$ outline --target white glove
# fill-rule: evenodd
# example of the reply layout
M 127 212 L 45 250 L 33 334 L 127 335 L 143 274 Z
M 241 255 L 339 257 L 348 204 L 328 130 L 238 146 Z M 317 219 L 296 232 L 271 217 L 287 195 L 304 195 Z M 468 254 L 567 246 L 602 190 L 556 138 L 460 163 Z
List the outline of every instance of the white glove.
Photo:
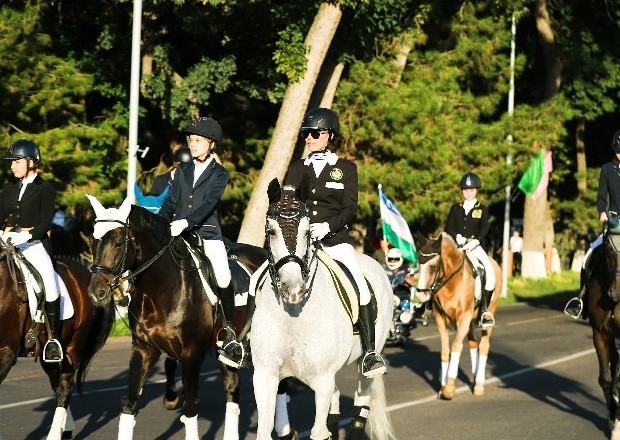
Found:
M 11 232 L 4 234 L 3 238 L 5 242 L 11 241 L 14 246 L 18 246 L 25 243 L 31 239 L 32 235 L 28 232 L 24 231 L 20 232 Z
M 312 223 L 310 226 L 310 232 L 312 240 L 321 240 L 331 231 L 327 222 L 322 223 Z
M 464 247 L 463 245 L 463 250 L 468 251 L 470 251 L 474 249 L 478 246 L 480 245 L 480 244 L 479 240 L 475 239 L 472 239 L 474 240 L 470 240 Z
M 176 220 L 171 222 L 170 225 L 171 236 L 175 237 L 179 235 L 188 227 L 188 223 L 186 219 L 182 219 L 180 220 Z
M 463 236 L 461 234 L 457 234 L 456 237 L 456 242 L 459 246 L 463 246 L 467 241 L 467 239 Z

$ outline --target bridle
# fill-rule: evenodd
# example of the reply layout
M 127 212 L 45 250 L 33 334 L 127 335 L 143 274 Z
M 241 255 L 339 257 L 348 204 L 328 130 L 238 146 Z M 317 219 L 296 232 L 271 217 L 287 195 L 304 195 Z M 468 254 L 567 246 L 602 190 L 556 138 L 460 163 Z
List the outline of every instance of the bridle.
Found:
M 459 272 L 463 269 L 466 256 L 464 255 L 459 266 L 449 275 L 445 277 L 446 271 L 443 262 L 443 260 L 441 252 L 434 252 L 427 254 L 420 251 L 420 257 L 430 260 L 436 256 L 439 256 L 439 269 L 435 273 L 430 287 L 425 289 L 417 288 L 417 291 L 424 293 L 429 292 L 432 297 L 445 285 Z
M 266 243 L 265 247 L 268 254 L 268 266 L 272 287 L 279 301 L 284 297 L 281 289 L 282 285 L 279 275 L 279 271 L 284 265 L 292 262 L 299 265 L 304 283 L 307 287 L 302 295 L 302 299 L 309 296 L 318 266 L 316 263 L 315 268 L 312 274 L 312 279 L 309 285 L 308 282 L 311 276 L 311 267 L 315 263 L 318 247 L 311 251 L 310 246 L 310 240 L 307 236 L 306 245 L 306 250 L 302 259 L 293 252 L 277 260 L 276 262 L 270 245 L 268 220 L 265 225 Z M 283 211 L 278 209 L 269 209 L 267 213 L 267 220 L 271 219 L 280 224 L 277 219 L 294 220 L 297 227 L 302 219 L 308 216 L 305 204 L 296 209 Z
M 94 263 L 89 267 L 93 274 L 98 273 L 101 277 L 101 273 L 112 275 L 113 279 L 109 280 L 105 277 L 103 278 L 108 288 L 107 295 L 111 294 L 113 290 L 117 289 L 123 281 L 133 279 L 153 264 L 169 247 L 174 239 L 173 237 L 164 245 L 160 251 L 136 270 L 124 276 L 122 275 L 126 270 L 125 266 L 130 242 L 135 253 L 137 250 L 137 246 L 134 241 L 129 232 L 129 223 L 119 220 L 97 220 L 97 222 L 112 222 L 120 224 L 123 228 L 124 235 L 123 246 L 121 253 L 122 257 L 116 266 L 112 267 Z

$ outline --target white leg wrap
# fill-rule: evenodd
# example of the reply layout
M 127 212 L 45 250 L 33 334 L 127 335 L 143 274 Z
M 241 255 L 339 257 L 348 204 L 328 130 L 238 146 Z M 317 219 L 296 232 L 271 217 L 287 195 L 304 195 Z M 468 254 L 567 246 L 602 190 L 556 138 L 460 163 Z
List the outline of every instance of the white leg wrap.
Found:
M 274 428 L 278 436 L 278 437 L 282 437 L 290 433 L 290 425 L 288 416 L 287 405 L 289 398 L 287 394 L 277 394 L 276 398 L 276 402 L 275 421 Z
M 457 377 L 460 358 L 461 353 L 457 352 L 451 352 L 449 364 L 448 369 L 448 376 L 449 380 L 450 378 L 454 379 Z
M 239 421 L 240 409 L 238 404 L 233 402 L 227 402 L 226 405 L 225 421 L 224 428 L 224 440 L 239 440 L 239 431 L 238 433 Z
M 479 385 L 484 385 L 485 381 L 485 373 L 488 356 L 483 355 L 479 355 L 479 364 L 478 369 L 475 376 L 475 383 Z
M 441 365 L 441 385 L 443 386 L 446 384 L 448 375 L 448 369 L 449 363 L 447 362 L 443 362 L 442 360 Z
M 472 373 L 475 377 L 478 367 L 478 348 L 471 348 L 470 351 L 471 367 Z
M 74 420 L 70 407 L 67 407 L 67 414 L 64 425 L 64 432 L 70 431 L 71 432 L 75 429 L 75 425 Z
M 118 440 L 133 440 L 133 432 L 135 424 L 135 416 L 131 414 L 126 414 L 124 413 L 120 415 L 118 434 Z
M 199 440 L 198 432 L 197 415 L 192 417 L 181 416 L 180 420 L 185 426 L 185 440 Z
M 61 440 L 64 426 L 67 415 L 66 409 L 62 407 L 57 407 L 55 411 L 51 427 L 46 440 Z

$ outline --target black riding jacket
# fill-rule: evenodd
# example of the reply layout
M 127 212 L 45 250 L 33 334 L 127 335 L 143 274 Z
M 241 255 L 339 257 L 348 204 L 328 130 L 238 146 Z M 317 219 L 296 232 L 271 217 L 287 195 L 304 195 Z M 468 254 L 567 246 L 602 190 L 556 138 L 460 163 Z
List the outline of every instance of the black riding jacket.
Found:
M 614 159 L 614 160 L 605 164 L 601 167 L 598 192 L 597 197 L 597 208 L 599 215 L 607 210 L 611 211 L 617 215 L 620 214 L 620 163 Z

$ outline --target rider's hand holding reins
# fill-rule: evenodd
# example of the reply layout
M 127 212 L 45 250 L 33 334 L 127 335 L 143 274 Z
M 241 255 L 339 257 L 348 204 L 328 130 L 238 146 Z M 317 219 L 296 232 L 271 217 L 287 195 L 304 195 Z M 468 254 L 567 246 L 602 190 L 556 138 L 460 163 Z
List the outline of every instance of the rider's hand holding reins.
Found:
M 463 235 L 459 234 L 457 234 L 456 237 L 456 241 L 457 245 L 461 246 L 462 247 L 467 241 L 467 240 Z
M 310 226 L 310 234 L 313 241 L 321 240 L 330 232 L 330 228 L 327 222 L 321 223 L 312 223 Z
M 185 218 L 180 220 L 176 220 L 171 222 L 170 225 L 170 232 L 172 237 L 175 237 L 181 234 L 188 226 L 188 222 Z
M 478 239 L 473 239 L 469 241 L 463 246 L 462 247 L 464 251 L 470 251 L 480 245 L 480 243 Z
M 5 242 L 11 241 L 14 246 L 18 246 L 25 243 L 31 239 L 32 235 L 28 232 L 24 231 L 20 232 L 15 232 L 11 231 L 4 234 L 3 238 Z

